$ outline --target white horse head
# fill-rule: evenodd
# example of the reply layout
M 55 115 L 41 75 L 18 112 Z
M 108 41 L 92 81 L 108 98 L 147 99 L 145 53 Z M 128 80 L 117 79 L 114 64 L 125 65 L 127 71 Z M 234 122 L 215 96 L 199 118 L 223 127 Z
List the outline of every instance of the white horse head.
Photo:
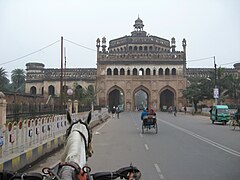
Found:
M 91 143 L 92 133 L 91 135 L 91 130 L 89 130 L 88 124 L 90 123 L 91 119 L 91 112 L 90 110 L 86 123 L 81 120 L 79 120 L 75 122 L 73 122 L 71 116 L 68 111 L 67 115 L 67 119 L 70 125 L 66 132 L 66 134 L 67 138 L 64 152 L 61 161 L 66 163 L 71 162 L 77 165 L 82 168 L 83 167 L 84 167 L 87 161 L 87 157 L 90 157 L 92 153 Z M 64 167 L 61 169 L 63 169 L 60 174 L 61 179 L 66 179 L 70 180 L 69 176 L 75 177 L 73 175 L 73 171 L 71 167 Z

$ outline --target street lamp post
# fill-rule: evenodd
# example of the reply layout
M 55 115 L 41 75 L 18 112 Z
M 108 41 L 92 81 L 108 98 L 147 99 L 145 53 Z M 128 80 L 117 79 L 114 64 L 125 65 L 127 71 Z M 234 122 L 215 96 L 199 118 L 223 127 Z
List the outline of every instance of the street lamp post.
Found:
M 72 89 L 68 89 L 67 92 L 67 93 L 71 98 L 70 102 L 68 104 L 68 109 L 70 112 L 71 114 L 73 111 L 73 90 Z

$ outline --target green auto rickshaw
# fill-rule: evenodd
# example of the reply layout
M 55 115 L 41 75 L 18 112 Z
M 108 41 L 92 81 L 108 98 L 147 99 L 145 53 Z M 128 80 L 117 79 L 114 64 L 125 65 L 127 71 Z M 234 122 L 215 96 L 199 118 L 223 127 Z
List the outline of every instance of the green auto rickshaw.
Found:
M 215 122 L 222 122 L 225 126 L 226 124 L 230 119 L 230 113 L 227 105 L 216 105 L 212 107 L 210 114 L 210 118 L 212 122 L 213 125 L 214 123 Z

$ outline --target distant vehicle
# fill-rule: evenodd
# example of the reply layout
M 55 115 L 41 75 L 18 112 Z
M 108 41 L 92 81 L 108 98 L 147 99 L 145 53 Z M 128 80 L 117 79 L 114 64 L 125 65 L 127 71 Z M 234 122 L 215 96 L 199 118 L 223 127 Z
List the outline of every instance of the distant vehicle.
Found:
M 122 105 L 118 105 L 118 108 L 119 112 L 123 112 L 124 110 L 124 108 L 123 103 Z
M 212 107 L 212 112 L 211 110 L 210 118 L 212 122 L 213 125 L 214 123 L 215 122 L 222 122 L 225 126 L 226 124 L 230 119 L 230 113 L 227 105 L 216 105 Z

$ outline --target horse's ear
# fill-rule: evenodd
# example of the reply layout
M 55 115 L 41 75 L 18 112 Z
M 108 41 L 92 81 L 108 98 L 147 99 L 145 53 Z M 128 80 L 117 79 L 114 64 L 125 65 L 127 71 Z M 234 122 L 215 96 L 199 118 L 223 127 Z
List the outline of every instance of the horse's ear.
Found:
M 91 111 L 90 111 L 87 118 L 87 124 L 89 124 L 91 120 Z
M 67 112 L 67 119 L 69 124 L 73 123 L 72 122 L 71 116 L 68 110 Z

